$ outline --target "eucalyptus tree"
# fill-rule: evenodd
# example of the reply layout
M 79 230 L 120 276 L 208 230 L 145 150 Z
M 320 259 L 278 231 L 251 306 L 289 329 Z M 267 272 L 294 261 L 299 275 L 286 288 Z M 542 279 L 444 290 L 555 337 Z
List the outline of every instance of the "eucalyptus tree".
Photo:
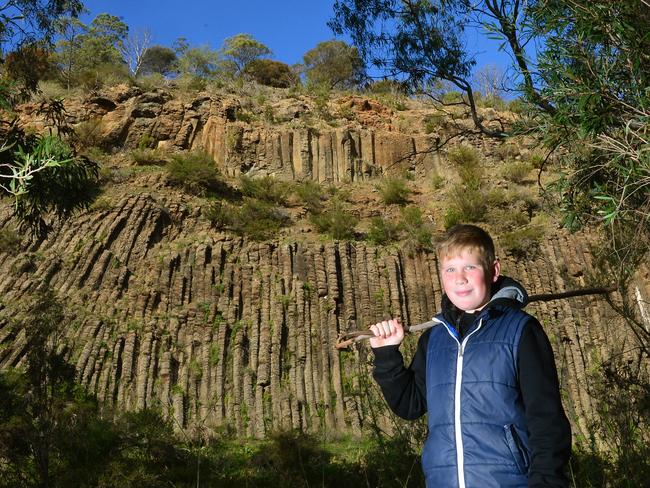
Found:
M 250 34 L 241 33 L 224 40 L 220 53 L 223 60 L 230 64 L 234 74 L 239 75 L 252 62 L 263 57 L 272 55 L 272 51 L 267 46 L 253 38 Z
M 472 84 L 472 73 L 476 63 L 475 54 L 467 51 L 464 33 L 469 29 L 480 29 L 492 37 L 500 38 L 512 56 L 519 79 L 521 92 L 543 110 L 552 111 L 552 107 L 540 94 L 526 48 L 531 37 L 529 10 L 536 0 L 338 0 L 334 3 L 334 18 L 328 23 L 336 34 L 348 33 L 364 59 L 385 76 L 402 80 L 411 90 L 437 99 L 434 88 L 441 79 L 450 83 L 463 94 L 463 102 L 469 108 L 475 127 L 489 136 L 502 137 L 507 135 L 504 131 L 487 128 L 478 115 L 474 90 Z
M 324 84 L 332 88 L 351 88 L 359 85 L 366 78 L 364 63 L 360 56 L 357 48 L 339 40 L 328 40 L 320 43 L 303 55 L 305 71 L 308 82 L 315 84 Z
M 8 44 L 12 48 L 26 42 L 31 43 L 37 40 L 50 40 L 55 31 L 55 20 L 64 15 L 75 17 L 83 11 L 83 4 L 81 0 L 0 0 L 0 58 L 4 49 L 3 45 Z

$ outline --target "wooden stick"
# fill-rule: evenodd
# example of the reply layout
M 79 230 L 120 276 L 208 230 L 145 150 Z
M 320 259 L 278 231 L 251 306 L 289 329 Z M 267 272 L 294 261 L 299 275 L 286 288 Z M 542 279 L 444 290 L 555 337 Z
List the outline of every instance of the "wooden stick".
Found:
M 557 293 L 539 294 L 529 296 L 527 304 L 532 302 L 543 301 L 545 302 L 559 299 L 563 299 L 588 295 L 601 294 L 608 294 L 617 290 L 617 286 L 610 286 L 608 287 L 596 287 L 573 290 Z M 346 349 L 354 343 L 360 341 L 370 339 L 375 336 L 367 330 L 355 330 L 342 333 L 339 336 L 334 348 L 339 350 Z M 433 326 L 436 322 L 432 321 L 428 321 L 423 323 L 412 326 L 404 325 L 404 333 L 413 333 L 419 331 L 425 330 Z

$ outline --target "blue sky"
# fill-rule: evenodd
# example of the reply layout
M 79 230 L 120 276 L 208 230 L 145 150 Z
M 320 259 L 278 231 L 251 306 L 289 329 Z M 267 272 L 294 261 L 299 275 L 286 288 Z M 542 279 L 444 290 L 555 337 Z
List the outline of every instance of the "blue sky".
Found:
M 190 45 L 197 46 L 206 44 L 216 49 L 220 47 L 224 39 L 239 33 L 248 33 L 274 51 L 272 58 L 291 65 L 302 61 L 302 55 L 321 42 L 335 37 L 325 23 L 332 17 L 334 0 L 328 0 L 212 0 L 83 0 L 90 13 L 82 17 L 83 22 L 90 22 L 97 14 L 105 12 L 122 18 L 132 31 L 147 28 L 152 32 L 152 43 L 170 47 L 177 37 L 186 37 Z M 468 46 L 478 54 L 478 65 L 495 64 L 505 70 L 509 60 L 505 54 L 496 52 L 498 43 L 474 35 L 468 37 Z

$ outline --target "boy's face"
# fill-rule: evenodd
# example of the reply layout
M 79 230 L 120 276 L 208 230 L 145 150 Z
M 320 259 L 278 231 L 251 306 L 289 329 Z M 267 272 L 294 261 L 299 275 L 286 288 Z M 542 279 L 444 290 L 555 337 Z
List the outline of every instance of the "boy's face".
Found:
M 488 303 L 491 293 L 491 284 L 497 280 L 500 270 L 499 262 L 495 261 L 490 270 L 485 270 L 477 253 L 470 250 L 462 250 L 459 254 L 447 256 L 441 259 L 441 274 L 444 291 L 453 304 L 463 311 L 472 312 L 479 310 Z

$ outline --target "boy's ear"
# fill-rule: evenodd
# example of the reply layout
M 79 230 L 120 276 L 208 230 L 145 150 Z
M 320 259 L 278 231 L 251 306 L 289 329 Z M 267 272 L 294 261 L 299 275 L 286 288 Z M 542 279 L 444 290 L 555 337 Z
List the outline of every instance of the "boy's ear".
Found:
M 500 263 L 498 259 L 495 259 L 494 263 L 493 263 L 491 271 L 492 271 L 492 280 L 491 280 L 493 283 L 496 282 L 500 275 Z

